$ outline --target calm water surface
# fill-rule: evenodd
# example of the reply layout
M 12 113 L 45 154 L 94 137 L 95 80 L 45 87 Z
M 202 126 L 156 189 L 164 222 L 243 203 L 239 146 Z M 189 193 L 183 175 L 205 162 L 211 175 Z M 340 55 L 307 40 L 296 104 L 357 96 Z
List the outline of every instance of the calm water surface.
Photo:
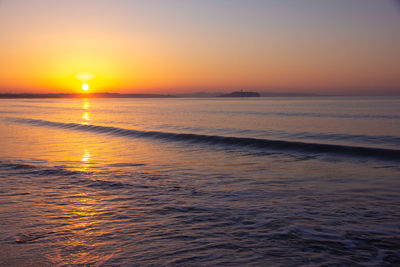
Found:
M 326 98 L 216 99 L 108 99 L 0 100 L 0 265 L 23 266 L 69 265 L 208 266 L 255 266 L 342 265 L 399 266 L 400 260 L 400 98 Z

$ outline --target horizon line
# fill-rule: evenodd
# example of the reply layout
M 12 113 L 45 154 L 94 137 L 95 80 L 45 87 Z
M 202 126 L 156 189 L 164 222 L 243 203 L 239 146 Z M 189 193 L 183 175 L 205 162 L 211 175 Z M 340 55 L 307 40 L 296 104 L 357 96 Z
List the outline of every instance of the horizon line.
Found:
M 172 94 L 168 93 L 164 94 L 154 93 L 122 93 L 112 92 L 114 93 L 106 92 L 97 92 L 93 93 L 0 93 L 0 99 L 34 98 L 209 98 L 218 97 L 222 92 L 204 92 L 182 93 Z M 322 94 L 314 93 L 292 92 L 282 92 L 284 93 L 274 92 L 260 91 L 260 97 L 399 97 L 400 93 L 396 94 Z M 243 98 L 242 96 L 237 98 Z

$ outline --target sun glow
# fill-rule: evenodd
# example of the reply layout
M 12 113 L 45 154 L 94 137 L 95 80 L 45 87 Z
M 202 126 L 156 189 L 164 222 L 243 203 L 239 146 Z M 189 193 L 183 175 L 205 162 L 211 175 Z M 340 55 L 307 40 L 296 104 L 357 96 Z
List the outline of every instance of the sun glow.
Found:
M 83 83 L 82 86 L 82 90 L 84 91 L 88 91 L 89 89 L 89 85 L 87 83 Z

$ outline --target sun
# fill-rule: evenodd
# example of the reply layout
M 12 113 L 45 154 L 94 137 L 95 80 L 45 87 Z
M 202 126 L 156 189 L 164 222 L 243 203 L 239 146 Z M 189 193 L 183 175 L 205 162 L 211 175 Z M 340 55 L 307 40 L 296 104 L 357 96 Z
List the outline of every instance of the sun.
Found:
M 82 86 L 82 90 L 84 91 L 88 91 L 89 89 L 89 85 L 87 83 L 83 83 Z

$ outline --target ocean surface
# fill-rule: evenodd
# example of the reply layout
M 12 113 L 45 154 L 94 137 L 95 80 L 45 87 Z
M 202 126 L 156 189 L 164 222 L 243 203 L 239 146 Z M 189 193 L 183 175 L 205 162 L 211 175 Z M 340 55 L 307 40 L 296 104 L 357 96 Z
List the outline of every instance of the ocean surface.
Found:
M 334 265 L 355 266 L 400 266 L 400 98 L 320 98 L 195 99 L 30 99 L 0 100 L 0 266 L 70 266 L 74 265 L 123 266 L 318 266 Z

